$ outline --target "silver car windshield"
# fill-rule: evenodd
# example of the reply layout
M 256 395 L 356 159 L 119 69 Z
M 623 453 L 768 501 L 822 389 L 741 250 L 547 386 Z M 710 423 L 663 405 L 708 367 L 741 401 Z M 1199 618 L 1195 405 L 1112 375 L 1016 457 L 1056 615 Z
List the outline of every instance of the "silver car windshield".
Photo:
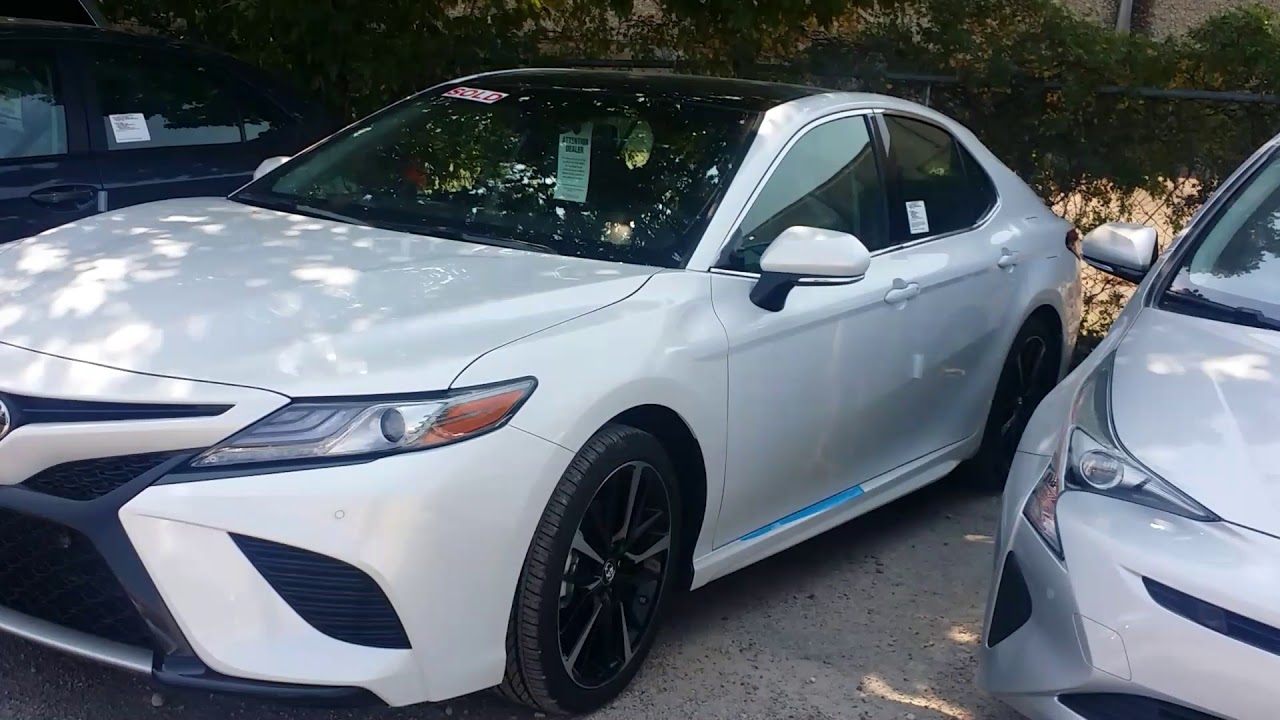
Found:
M 1167 309 L 1205 316 L 1224 321 L 1273 329 L 1280 327 L 1280 154 L 1273 153 L 1263 166 L 1210 221 L 1211 225 L 1199 235 L 1195 245 L 1182 258 L 1160 304 Z

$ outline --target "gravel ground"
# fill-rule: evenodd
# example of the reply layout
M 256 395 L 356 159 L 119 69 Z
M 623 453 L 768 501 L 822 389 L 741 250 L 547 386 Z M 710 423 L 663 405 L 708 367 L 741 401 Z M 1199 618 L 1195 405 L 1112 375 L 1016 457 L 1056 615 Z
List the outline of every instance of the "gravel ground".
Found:
M 975 656 L 991 562 L 991 533 L 997 513 L 997 499 L 975 496 L 946 481 L 690 594 L 676 613 L 639 678 L 620 700 L 595 716 L 601 720 L 690 718 L 784 720 L 914 718 L 918 720 L 1016 720 L 1016 715 L 974 687 Z M 91 666 L 6 637 L 0 640 L 0 720 L 433 720 L 446 717 L 476 720 L 526 720 L 531 715 L 482 695 L 441 705 L 393 710 L 331 711 L 281 707 L 201 695 L 154 695 L 146 684 L 130 676 Z

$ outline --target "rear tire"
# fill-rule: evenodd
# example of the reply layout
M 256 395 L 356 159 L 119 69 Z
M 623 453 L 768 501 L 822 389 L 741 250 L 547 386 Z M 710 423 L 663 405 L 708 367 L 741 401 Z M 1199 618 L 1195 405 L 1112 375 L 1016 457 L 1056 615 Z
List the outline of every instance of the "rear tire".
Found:
M 551 714 L 590 713 L 617 697 L 630 683 L 650 651 L 682 574 L 677 566 L 682 555 L 682 509 L 674 467 L 660 442 L 651 434 L 625 425 L 608 425 L 591 438 L 563 474 L 539 522 L 519 580 L 507 635 L 507 669 L 498 693 L 509 700 Z
M 1062 341 L 1050 323 L 1039 317 L 1031 317 L 1022 327 L 1012 343 L 995 390 L 979 450 L 969 462 L 963 474 L 968 485 L 985 492 L 999 492 L 1003 490 L 1022 436 L 1036 408 L 1059 381 Z

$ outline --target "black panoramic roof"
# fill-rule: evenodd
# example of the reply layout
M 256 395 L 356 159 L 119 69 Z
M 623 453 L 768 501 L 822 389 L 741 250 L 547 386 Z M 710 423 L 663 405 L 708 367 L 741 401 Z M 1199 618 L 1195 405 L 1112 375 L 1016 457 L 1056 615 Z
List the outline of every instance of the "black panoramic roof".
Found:
M 699 101 L 752 112 L 763 112 L 782 104 L 804 97 L 826 93 L 831 90 L 814 87 L 739 79 L 674 74 L 662 72 L 637 72 L 585 69 L 533 69 L 507 71 L 487 75 L 460 83 L 468 86 L 505 91 L 527 88 L 558 88 L 658 95 L 684 101 Z

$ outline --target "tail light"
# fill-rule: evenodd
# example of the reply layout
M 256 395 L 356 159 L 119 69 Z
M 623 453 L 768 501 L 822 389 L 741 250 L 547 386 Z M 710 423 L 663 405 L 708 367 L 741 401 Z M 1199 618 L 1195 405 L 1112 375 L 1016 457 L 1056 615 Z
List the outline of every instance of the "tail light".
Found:
M 1078 231 L 1074 227 L 1069 230 L 1066 236 L 1065 242 L 1067 247 L 1072 254 L 1079 258 L 1081 255 L 1081 240 Z

